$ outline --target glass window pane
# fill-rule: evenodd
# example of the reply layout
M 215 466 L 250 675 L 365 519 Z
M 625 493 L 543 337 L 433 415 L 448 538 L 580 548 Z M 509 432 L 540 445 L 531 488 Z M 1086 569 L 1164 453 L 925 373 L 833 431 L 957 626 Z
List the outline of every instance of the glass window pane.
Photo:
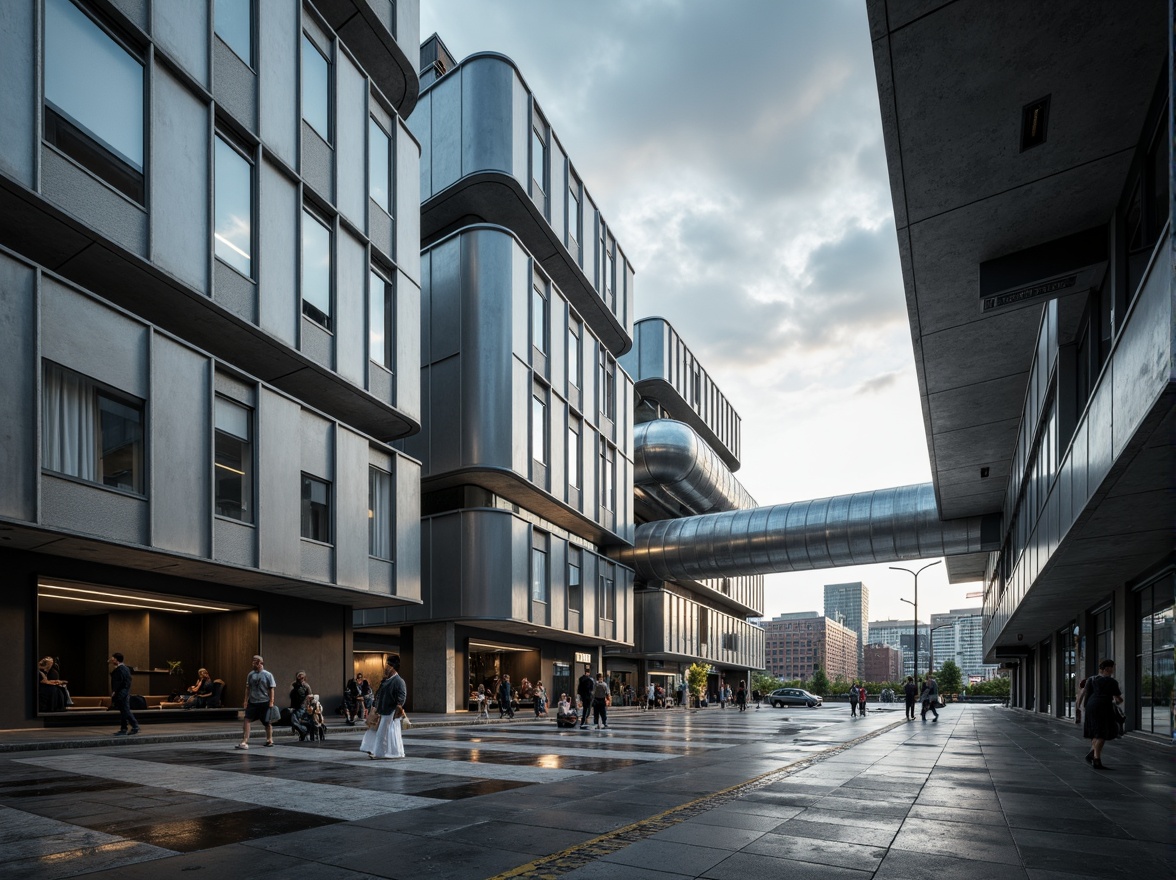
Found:
M 572 324 L 569 329 L 568 344 L 568 370 L 569 382 L 571 386 L 577 388 L 581 388 L 581 353 L 579 329 L 578 325 Z
M 330 69 L 328 60 L 304 33 L 302 43 L 302 75 L 301 90 L 303 119 L 317 131 L 326 142 L 331 143 L 330 118 Z
M 250 410 L 217 396 L 216 401 L 216 421 L 214 465 L 215 499 L 216 514 L 246 522 L 252 522 L 252 445 L 250 441 Z
M 567 475 L 569 486 L 576 489 L 580 488 L 580 477 L 581 463 L 580 437 L 576 424 L 569 424 L 568 433 L 568 452 Z
M 331 326 L 331 234 L 329 229 L 311 213 L 304 211 L 302 238 L 302 287 L 303 313 L 329 330 Z
M 252 48 L 252 0 L 215 0 L 214 14 L 215 32 L 248 66 L 253 67 Z
M 538 192 L 545 192 L 545 178 L 544 171 L 546 163 L 546 148 L 543 136 L 539 131 L 533 129 L 532 157 L 532 178 Z
M 544 401 L 537 397 L 533 397 L 532 426 L 532 453 L 534 460 L 546 465 L 546 406 Z
M 251 278 L 251 260 L 252 240 L 251 225 L 253 198 L 252 187 L 252 165 L 218 135 L 215 139 L 215 202 L 214 251 L 216 256 L 245 275 Z
M 533 601 L 548 602 L 547 559 L 547 553 L 540 549 L 532 548 L 532 569 L 531 573 L 532 587 L 532 597 Z
M 391 370 L 393 366 L 394 329 L 393 325 L 394 311 L 392 285 L 376 272 L 371 272 L 369 282 L 370 313 L 369 318 L 369 356 L 370 360 Z
M 571 562 L 568 567 L 568 604 L 569 610 L 581 612 L 583 605 L 583 597 L 581 579 L 581 570 L 579 565 Z
M 216 429 L 247 441 L 251 439 L 251 416 L 248 408 L 222 397 L 217 396 L 215 403 L 215 421 Z
M 137 201 L 143 202 L 144 134 L 143 64 L 68 0 L 47 0 L 45 10 L 44 92 L 47 109 L 45 116 L 45 138 L 116 188 Z
M 392 500 L 392 478 L 390 473 L 376 468 L 369 468 L 369 554 L 373 557 L 392 560 L 391 522 Z
M 143 488 L 143 428 L 141 407 L 112 398 L 99 393 L 97 399 L 99 418 L 99 480 L 106 485 L 141 493 Z
M 304 474 L 302 478 L 301 501 L 301 534 L 303 538 L 329 543 L 331 542 L 330 484 L 324 481 Z
M 542 353 L 547 353 L 547 300 L 542 286 L 537 284 L 533 289 L 532 314 L 532 345 Z
M 391 215 L 390 182 L 391 176 L 390 172 L 391 142 L 389 137 L 374 119 L 369 118 L 369 197 Z

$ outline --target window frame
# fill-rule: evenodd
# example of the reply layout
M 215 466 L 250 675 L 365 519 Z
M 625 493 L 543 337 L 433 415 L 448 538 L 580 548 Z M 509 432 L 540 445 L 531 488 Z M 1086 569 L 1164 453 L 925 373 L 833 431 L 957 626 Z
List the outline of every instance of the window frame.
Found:
M 531 456 L 533 461 L 545 467 L 550 463 L 548 449 L 549 443 L 548 414 L 549 406 L 545 394 L 537 387 L 532 390 L 531 424 Z
M 577 613 L 583 614 L 583 561 L 581 551 L 575 548 L 570 548 L 567 565 L 568 578 L 567 583 L 567 598 L 568 610 Z M 577 576 L 573 579 L 572 575 L 573 569 Z
M 255 477 L 256 471 L 256 444 L 254 438 L 256 434 L 256 410 L 251 407 L 225 395 L 214 394 L 213 421 L 214 516 L 248 525 L 255 525 L 254 502 L 256 495 Z M 249 453 L 241 456 L 243 466 L 239 474 L 242 486 L 240 507 L 244 515 L 240 516 L 219 512 L 219 481 L 215 476 L 217 467 L 228 467 L 217 460 L 217 439 L 222 434 L 243 444 Z M 245 412 L 249 437 L 243 438 L 219 426 L 217 405 L 220 400 Z
M 214 131 L 213 158 L 213 209 L 212 214 L 213 240 L 213 254 L 214 258 L 251 281 L 255 280 L 255 261 L 252 256 L 256 251 L 258 230 L 256 221 L 257 211 L 257 175 L 256 164 L 250 151 L 222 128 L 218 127 Z M 217 208 L 219 184 L 218 171 L 220 164 L 217 160 L 217 141 L 221 142 L 247 165 L 249 176 L 249 253 L 241 256 L 248 260 L 250 270 L 244 271 L 217 252 L 217 245 L 223 240 L 226 247 L 239 253 L 238 249 L 226 239 L 219 238 L 217 227 Z
M 256 3 L 252 0 L 214 0 L 212 12 L 214 36 L 220 40 L 236 57 L 252 70 L 257 70 L 254 62 L 257 48 Z M 216 11 L 223 1 L 238 6 L 243 3 L 248 3 L 249 7 L 248 17 L 249 21 L 249 58 L 244 58 L 233 44 L 228 41 L 216 27 L 217 18 Z
M 306 29 L 300 29 L 303 40 L 300 44 L 299 67 L 299 112 L 301 121 L 305 122 L 329 146 L 334 146 L 334 111 L 335 107 L 334 88 L 335 71 L 331 50 L 324 51 L 313 36 Z M 306 116 L 306 74 L 308 69 L 304 52 L 309 46 L 326 64 L 326 80 L 325 87 L 326 95 L 325 122 L 326 132 L 320 131 L 318 126 Z
M 386 562 L 394 562 L 394 526 L 395 512 L 392 500 L 395 487 L 392 473 L 369 463 L 369 542 L 368 557 Z M 377 505 L 375 496 L 376 480 L 387 480 L 387 494 L 389 503 L 386 510 L 381 510 Z M 380 555 L 374 541 L 381 530 L 387 546 L 387 556 Z M 387 523 L 379 523 L 382 516 L 387 518 Z
M 374 115 L 369 114 L 368 139 L 368 199 L 381 208 L 389 217 L 393 217 L 395 173 L 395 142 L 392 133 L 388 132 Z M 387 146 L 386 160 L 382 169 L 388 173 L 384 182 L 387 204 L 381 202 L 373 196 L 372 191 L 373 170 L 372 163 L 373 157 L 377 152 L 373 146 L 372 129 L 377 129 L 384 138 Z
M 329 333 L 333 333 L 334 295 L 334 261 L 335 235 L 334 222 L 326 219 L 305 200 L 302 207 L 303 223 L 300 238 L 300 262 L 299 295 L 301 306 L 301 314 Z M 305 224 L 308 219 L 316 223 L 326 231 L 328 238 L 327 242 L 328 276 L 326 293 L 328 310 L 325 314 L 313 303 L 306 299 L 306 265 L 307 253 L 305 231 Z M 321 321 L 315 314 L 307 312 L 308 307 L 326 319 Z
M 313 498 L 304 496 L 304 491 L 300 491 L 300 538 L 304 541 L 309 541 L 328 546 L 334 546 L 334 511 L 333 482 L 302 470 L 301 475 L 301 485 L 304 490 L 308 483 L 318 483 L 325 487 L 325 500 L 322 505 L 325 509 L 325 526 L 327 534 L 326 539 L 306 534 L 307 523 L 314 521 L 313 517 L 308 520 L 306 504 L 314 505 Z M 315 513 L 312 505 L 310 513 Z
M 368 312 L 368 361 L 395 375 L 396 285 L 389 277 L 392 273 L 385 273 L 382 268 L 373 263 L 369 269 Z M 382 307 L 383 315 L 383 360 L 378 360 L 373 356 L 374 344 L 374 315 L 377 292 L 374 288 L 374 282 L 378 279 L 383 285 Z
M 530 565 L 530 574 L 531 584 L 530 595 L 532 602 L 548 604 L 550 599 L 549 541 L 544 533 L 533 529 Z
M 539 272 L 533 272 L 531 304 L 531 346 L 546 358 L 550 349 L 549 336 L 551 305 L 550 284 Z

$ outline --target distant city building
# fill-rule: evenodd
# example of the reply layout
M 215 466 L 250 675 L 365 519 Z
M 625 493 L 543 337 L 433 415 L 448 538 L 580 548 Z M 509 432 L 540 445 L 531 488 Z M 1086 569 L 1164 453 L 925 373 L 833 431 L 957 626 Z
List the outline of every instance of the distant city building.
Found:
M 876 644 L 865 645 L 864 654 L 865 669 L 864 677 L 867 682 L 883 682 L 900 680 L 903 676 L 903 655 L 900 649 L 887 644 Z
M 825 616 L 840 623 L 855 633 L 858 640 L 857 661 L 853 675 L 860 676 L 864 667 L 864 656 L 863 647 L 867 642 L 874 641 L 870 637 L 868 620 L 869 606 L 869 589 L 861 582 L 829 584 L 824 586 L 824 608 Z
M 964 676 L 979 677 L 985 679 L 993 677 L 999 666 L 983 663 L 983 626 L 982 607 L 964 609 L 953 609 L 948 612 L 931 615 L 931 634 L 934 669 L 940 669 L 948 659 L 954 660 Z
M 885 644 L 898 649 L 902 652 L 902 661 L 903 677 L 916 674 L 916 666 L 914 654 L 914 619 L 899 620 L 891 619 L 868 622 L 871 644 Z M 919 660 L 924 666 L 928 661 L 930 650 L 929 627 L 922 623 L 919 628 Z
M 830 679 L 843 678 L 848 680 L 856 677 L 858 650 L 857 635 L 851 630 L 816 611 L 783 614 L 761 623 L 765 631 L 765 667 L 768 673 L 782 679 L 811 679 L 816 668 L 821 667 Z

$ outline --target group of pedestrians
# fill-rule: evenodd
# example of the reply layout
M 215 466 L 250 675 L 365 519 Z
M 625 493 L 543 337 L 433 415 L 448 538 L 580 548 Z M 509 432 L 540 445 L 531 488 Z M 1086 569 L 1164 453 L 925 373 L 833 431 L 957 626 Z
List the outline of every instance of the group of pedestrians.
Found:
M 580 700 L 582 712 L 580 724 L 580 729 L 588 729 L 588 717 L 590 707 L 592 712 L 595 729 L 609 729 L 607 714 L 607 710 L 611 694 L 608 682 L 605 680 L 603 672 L 598 672 L 594 680 L 591 671 L 591 666 L 585 665 L 584 673 L 577 682 L 577 694 Z
M 908 676 L 903 687 L 905 706 L 905 720 L 914 721 L 916 703 L 921 703 L 921 720 L 925 722 L 928 711 L 933 715 L 932 722 L 938 722 L 938 714 L 937 710 L 939 702 L 938 684 L 932 672 L 928 673 L 921 683 L 916 683 L 913 676 Z

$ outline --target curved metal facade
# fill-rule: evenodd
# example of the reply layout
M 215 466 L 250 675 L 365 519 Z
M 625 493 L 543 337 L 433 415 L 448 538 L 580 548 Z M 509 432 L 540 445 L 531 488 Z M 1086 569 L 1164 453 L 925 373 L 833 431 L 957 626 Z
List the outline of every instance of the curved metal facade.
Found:
M 659 419 L 634 426 L 634 484 L 658 496 L 664 493 L 692 513 L 699 514 L 756 507 L 755 501 L 722 460 L 688 424 L 670 419 Z
M 635 547 L 618 550 L 616 559 L 633 567 L 641 578 L 671 580 L 773 573 L 963 554 L 995 549 L 997 535 L 982 534 L 982 516 L 940 522 L 932 484 L 920 484 L 746 510 L 731 511 L 643 524 L 636 529 Z

